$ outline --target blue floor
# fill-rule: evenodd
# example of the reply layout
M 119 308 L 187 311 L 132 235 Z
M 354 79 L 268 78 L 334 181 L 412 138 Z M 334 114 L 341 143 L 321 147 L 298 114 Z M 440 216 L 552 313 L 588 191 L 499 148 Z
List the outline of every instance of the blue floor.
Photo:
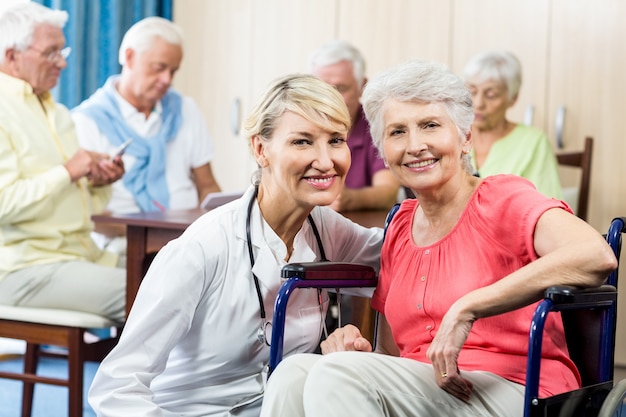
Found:
M 66 387 L 41 384 L 36 384 L 32 417 L 63 417 L 68 415 L 68 396 Z M 20 417 L 22 390 L 22 383 L 18 381 L 0 379 L 0 417 Z M 67 363 L 65 359 L 47 358 L 41 358 L 38 373 L 42 375 L 57 377 L 67 377 Z M 85 363 L 84 411 L 83 417 L 95 417 L 95 414 L 86 400 L 89 387 L 99 364 L 92 362 Z M 22 359 L 13 359 L 0 361 L 0 369 L 4 371 L 18 371 L 22 369 Z

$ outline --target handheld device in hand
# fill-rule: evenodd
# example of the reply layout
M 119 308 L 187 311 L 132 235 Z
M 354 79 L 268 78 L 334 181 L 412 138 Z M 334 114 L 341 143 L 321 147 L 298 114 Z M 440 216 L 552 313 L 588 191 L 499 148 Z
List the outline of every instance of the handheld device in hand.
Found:
M 129 137 L 124 143 L 119 146 L 110 154 L 112 160 L 119 156 L 123 155 L 127 147 L 132 143 L 133 139 Z

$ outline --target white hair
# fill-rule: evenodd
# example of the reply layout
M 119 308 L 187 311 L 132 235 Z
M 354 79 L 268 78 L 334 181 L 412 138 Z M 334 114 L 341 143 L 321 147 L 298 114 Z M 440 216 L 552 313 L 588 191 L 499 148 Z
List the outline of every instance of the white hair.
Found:
M 362 103 L 365 114 L 370 126 L 372 139 L 380 154 L 383 155 L 384 128 L 384 115 L 385 103 L 389 100 L 397 100 L 403 102 L 432 103 L 439 103 L 443 104 L 449 116 L 456 127 L 460 140 L 464 140 L 470 132 L 474 117 L 471 96 L 463 81 L 446 66 L 440 63 L 418 60 L 414 60 L 379 73 L 376 77 L 369 81 L 364 90 L 362 97 Z M 469 154 L 463 154 L 462 158 L 465 170 L 471 174 L 473 170 Z
M 362 87 L 365 76 L 366 65 L 363 57 L 359 50 L 347 42 L 342 40 L 333 40 L 323 45 L 315 51 L 309 57 L 309 72 L 313 72 L 315 68 L 322 67 L 335 64 L 342 61 L 347 61 L 352 63 L 354 76 L 358 83 Z
M 521 65 L 517 57 L 508 51 L 489 51 L 474 56 L 466 65 L 463 71 L 463 76 L 466 82 L 472 82 L 481 83 L 489 81 L 494 81 L 502 83 L 506 86 L 509 100 L 516 99 L 522 82 Z
M 34 2 L 26 2 L 17 4 L 6 9 L 0 15 L 0 65 L 4 64 L 5 54 L 6 51 L 13 48 L 19 51 L 23 51 L 27 49 L 31 42 L 36 26 L 43 24 L 54 26 L 62 29 L 67 21 L 69 15 L 66 11 L 51 9 Z
M 138 54 L 147 51 L 152 45 L 155 37 L 159 37 L 166 42 L 173 45 L 182 46 L 183 42 L 183 31 L 178 25 L 164 18 L 154 16 L 143 19 L 131 26 L 124 36 L 120 45 L 118 57 L 120 65 L 124 66 L 126 62 L 126 49 L 132 49 Z

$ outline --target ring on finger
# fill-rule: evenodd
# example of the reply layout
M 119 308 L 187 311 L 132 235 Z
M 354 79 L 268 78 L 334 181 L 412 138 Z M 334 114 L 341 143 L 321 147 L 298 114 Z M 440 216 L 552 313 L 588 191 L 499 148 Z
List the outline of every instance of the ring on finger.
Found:
M 441 378 L 447 378 L 447 372 L 442 372 L 441 374 Z

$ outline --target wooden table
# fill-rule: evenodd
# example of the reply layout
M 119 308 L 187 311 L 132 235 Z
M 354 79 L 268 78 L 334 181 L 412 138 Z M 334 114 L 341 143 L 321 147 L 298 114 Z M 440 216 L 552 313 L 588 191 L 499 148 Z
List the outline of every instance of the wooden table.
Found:
M 188 226 L 205 212 L 199 208 L 190 210 L 175 210 L 163 212 L 147 212 L 128 214 L 94 215 L 92 219 L 100 229 L 105 228 L 109 225 L 122 225 L 126 226 L 127 251 L 127 260 L 126 264 L 127 272 L 126 303 L 126 311 L 129 313 L 142 280 L 154 256 L 167 242 L 178 237 Z
M 126 311 L 129 313 L 142 280 L 154 256 L 167 242 L 178 237 L 188 226 L 205 212 L 199 208 L 190 210 L 175 210 L 163 212 L 153 212 L 125 214 L 96 215 L 92 217 L 99 229 L 106 229 L 108 225 L 118 225 L 126 226 L 127 252 L 127 276 L 126 299 Z M 344 213 L 345 216 L 366 227 L 383 226 L 387 211 L 358 211 Z

